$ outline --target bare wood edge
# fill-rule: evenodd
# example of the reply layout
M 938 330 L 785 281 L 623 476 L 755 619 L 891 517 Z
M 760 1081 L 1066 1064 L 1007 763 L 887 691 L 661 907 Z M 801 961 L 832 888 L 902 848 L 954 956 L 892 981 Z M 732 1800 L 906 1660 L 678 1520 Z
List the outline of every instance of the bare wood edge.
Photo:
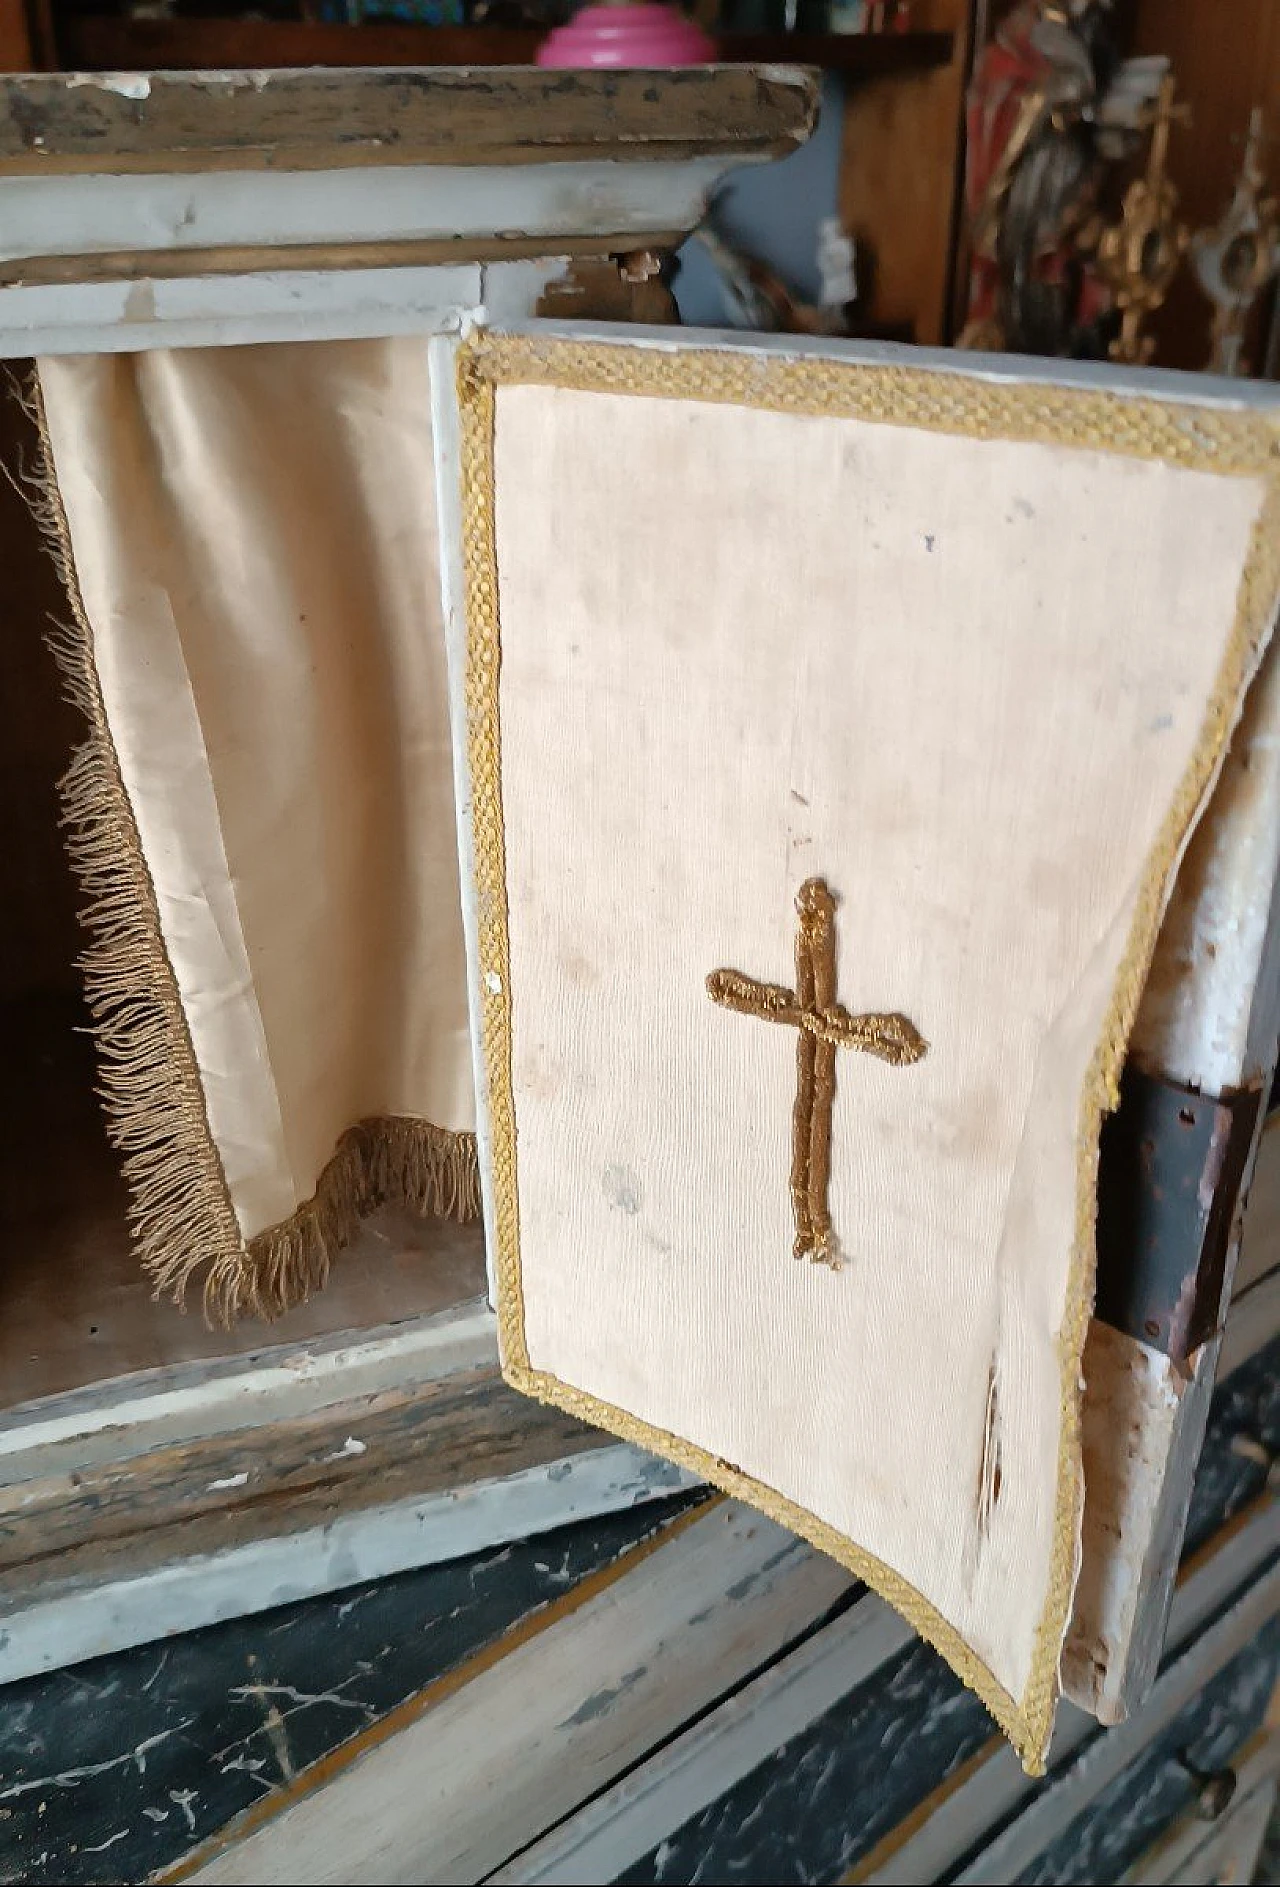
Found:
M 108 1466 L 118 1471 L 132 1460 L 219 1437 L 258 1436 L 284 1422 L 313 1418 L 396 1391 L 429 1392 L 447 1379 L 498 1365 L 493 1314 L 480 1297 L 388 1327 L 258 1348 L 242 1356 L 143 1370 L 16 1406 L 0 1414 L 0 1508 L 12 1488 L 71 1473 L 86 1477 Z
M 672 251 L 685 240 L 686 230 L 663 228 L 641 234 L 465 237 L 366 243 L 243 245 L 184 250 L 85 251 L 0 261 L 0 287 L 56 286 L 118 280 L 173 280 L 204 276 L 239 276 L 261 272 L 325 271 L 336 272 L 536 259 L 548 257 L 609 257 L 643 250 Z
M 720 154 L 739 161 L 783 155 L 808 140 L 818 119 L 818 74 L 792 66 L 708 66 L 663 71 L 547 71 L 534 67 L 404 67 L 301 68 L 262 72 L 20 74 L 0 78 L 0 175 L 349 168 L 369 165 L 543 163 L 592 158 L 631 163 Z
M 0 1609 L 38 1582 L 45 1597 L 79 1572 L 89 1553 L 114 1550 L 180 1522 L 188 1551 L 194 1551 L 201 1526 L 241 1525 L 269 1534 L 303 1529 L 319 1500 L 336 1512 L 354 1512 L 398 1498 L 421 1498 L 609 1445 L 608 1438 L 567 1418 L 549 1419 L 502 1384 L 495 1359 L 490 1363 L 274 1421 L 265 1435 L 261 1427 L 224 1431 L 158 1447 L 140 1455 L 25 1480 L 0 1490 Z
M 1107 1590 L 1112 1600 L 1120 1593 L 1121 1614 L 1095 1617 L 1092 1633 L 1073 1619 L 1064 1648 L 1062 1675 L 1064 1695 L 1108 1724 L 1124 1722 L 1140 1705 L 1155 1682 L 1170 1611 L 1195 1474 L 1203 1444 L 1229 1313 L 1249 1190 L 1266 1123 L 1265 1109 L 1258 1108 L 1235 1202 L 1215 1334 L 1194 1353 L 1187 1371 L 1160 1355 L 1147 1399 L 1131 1396 L 1124 1420 L 1094 1423 L 1094 1466 L 1087 1461 L 1080 1589 Z M 1135 1504 L 1127 1534 L 1113 1510 L 1089 1515 L 1089 1485 L 1110 1480 L 1123 1488 L 1127 1477 L 1122 1457 L 1149 1454 L 1153 1471 L 1143 1499 Z M 1107 1330 L 1109 1345 L 1095 1344 L 1095 1355 L 1111 1373 L 1150 1352 L 1135 1340 Z M 1277 992 L 1265 976 L 1251 993 L 1250 1013 L 1267 1006 L 1274 1016 Z M 1276 1048 L 1271 1044 L 1271 1066 L 1262 1073 L 1265 1088 L 1274 1072 Z M 1120 1568 L 1127 1555 L 1133 1570 L 1128 1578 Z
M 1137 1437 L 1137 1445 L 1153 1444 L 1163 1461 L 1163 1476 L 1156 1468 L 1143 1507 L 1132 1580 L 1120 1621 L 1111 1616 L 1099 1617 L 1094 1635 L 1070 1633 L 1064 1651 L 1062 1671 L 1064 1694 L 1106 1725 L 1117 1725 L 1135 1714 L 1157 1680 L 1198 1461 L 1207 1425 L 1215 1379 L 1220 1337 L 1215 1336 L 1197 1352 L 1189 1381 L 1164 1356 L 1158 1393 L 1132 1415 L 1127 1431 L 1116 1424 L 1109 1439 L 1112 1447 L 1125 1446 L 1129 1434 Z M 1090 1535 L 1096 1553 L 1118 1558 L 1124 1551 L 1123 1528 L 1118 1539 L 1107 1529 L 1115 1514 L 1100 1516 Z M 1121 1339 L 1139 1350 L 1133 1339 Z
M 401 1385 L 428 1383 L 450 1373 L 496 1360 L 496 1323 L 484 1297 L 474 1296 L 395 1324 L 273 1343 L 268 1340 L 241 1355 L 147 1368 L 12 1406 L 0 1412 L 0 1485 L 54 1471 L 60 1449 L 77 1471 L 103 1457 L 118 1461 L 158 1445 L 268 1424 L 281 1416 L 307 1413 Z

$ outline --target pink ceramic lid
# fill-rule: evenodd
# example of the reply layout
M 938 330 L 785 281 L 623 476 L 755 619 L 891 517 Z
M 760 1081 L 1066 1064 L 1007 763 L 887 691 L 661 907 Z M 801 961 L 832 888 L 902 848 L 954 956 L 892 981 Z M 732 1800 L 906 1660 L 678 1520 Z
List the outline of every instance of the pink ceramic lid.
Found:
M 602 67 L 666 67 L 714 62 L 716 45 L 691 21 L 669 5 L 625 2 L 584 6 L 568 24 L 554 29 L 538 49 L 537 62 L 540 66 L 579 68 Z

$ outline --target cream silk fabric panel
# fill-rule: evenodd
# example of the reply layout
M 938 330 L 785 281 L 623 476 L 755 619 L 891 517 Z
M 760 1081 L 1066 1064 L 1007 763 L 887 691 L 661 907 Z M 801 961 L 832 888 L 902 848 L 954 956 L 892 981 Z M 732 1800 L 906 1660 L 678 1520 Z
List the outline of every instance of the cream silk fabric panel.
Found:
M 770 411 L 766 375 L 687 365 L 710 398 L 680 397 L 680 367 L 640 360 L 635 393 L 615 394 L 622 350 L 498 341 L 463 373 L 471 471 L 472 763 L 481 858 L 505 860 L 505 924 L 483 936 L 504 1355 L 512 1381 L 683 1458 L 835 1551 L 900 1604 L 981 1691 L 1033 1765 L 1046 1744 L 1080 1535 L 1076 1390 L 1092 1277 L 1092 1189 L 1102 1085 L 1113 1084 L 1167 884 L 1219 758 L 1271 607 L 1267 599 L 1239 647 L 1238 603 L 1265 483 L 1097 448 L 858 418 L 868 380 L 833 383 L 829 413 Z M 714 1005 L 705 978 L 723 966 L 794 988 L 795 894 L 815 874 L 836 894 L 837 998 L 849 1011 L 901 1011 L 929 1042 L 914 1067 L 838 1050 L 829 1193 L 844 1269 L 793 1261 L 789 1187 L 797 1031 Z
M 422 1204 L 424 1161 L 474 1124 L 439 581 L 426 351 L 421 342 L 399 340 L 43 359 L 38 369 L 53 470 L 105 721 L 153 894 L 184 1027 L 243 1265 L 270 1242 L 281 1290 L 258 1307 L 277 1308 L 319 1277 L 352 1209 L 389 1190 L 387 1137 L 415 1142 Z M 234 1267 L 225 1223 L 187 1244 L 184 1269 L 215 1256 Z M 124 1095 L 126 1145 L 148 1152 L 144 1098 Z M 339 1174 L 334 1151 L 357 1122 L 372 1125 Z M 291 1256 L 281 1239 L 301 1209 L 310 1219 Z M 182 1282 L 174 1265 L 151 1251 L 161 1282 Z

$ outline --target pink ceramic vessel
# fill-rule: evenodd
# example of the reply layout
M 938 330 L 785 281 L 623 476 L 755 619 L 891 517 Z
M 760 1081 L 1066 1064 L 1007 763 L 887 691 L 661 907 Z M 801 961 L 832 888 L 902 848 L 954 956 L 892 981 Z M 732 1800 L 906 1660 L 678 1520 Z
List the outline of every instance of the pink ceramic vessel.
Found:
M 646 68 L 704 64 L 716 60 L 716 45 L 699 27 L 673 8 L 650 0 L 615 0 L 614 4 L 585 5 L 567 25 L 553 29 L 536 53 L 539 66 L 570 68 L 631 67 Z

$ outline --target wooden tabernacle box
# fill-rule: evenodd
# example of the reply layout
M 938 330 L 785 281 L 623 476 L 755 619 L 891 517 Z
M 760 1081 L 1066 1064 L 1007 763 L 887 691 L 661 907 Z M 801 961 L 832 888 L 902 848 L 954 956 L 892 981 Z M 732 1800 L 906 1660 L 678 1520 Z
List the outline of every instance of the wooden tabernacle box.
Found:
M 527 1532 L 705 1478 L 757 1502 L 878 1586 L 973 1681 L 1030 1764 L 1042 1759 L 1058 1687 L 1110 1722 L 1135 1706 L 1155 1670 L 1276 1053 L 1276 406 L 1234 384 L 882 349 L 594 328 L 568 316 L 665 315 L 657 267 L 726 167 L 804 137 L 814 94 L 803 75 L 705 70 L 664 79 L 555 80 L 529 74 L 6 81 L 2 351 L 38 366 L 9 456 L 35 503 L 9 496 L 9 789 L 23 920 L 5 942 L 5 1678 Z M 75 749 L 63 803 L 89 908 L 88 989 L 117 1151 L 100 1128 L 52 779 Z M 72 699 L 62 705 L 41 639 L 47 609 Z M 151 1295 L 205 1289 L 211 1325 Z M 342 146 L 322 127 L 340 97 Z

